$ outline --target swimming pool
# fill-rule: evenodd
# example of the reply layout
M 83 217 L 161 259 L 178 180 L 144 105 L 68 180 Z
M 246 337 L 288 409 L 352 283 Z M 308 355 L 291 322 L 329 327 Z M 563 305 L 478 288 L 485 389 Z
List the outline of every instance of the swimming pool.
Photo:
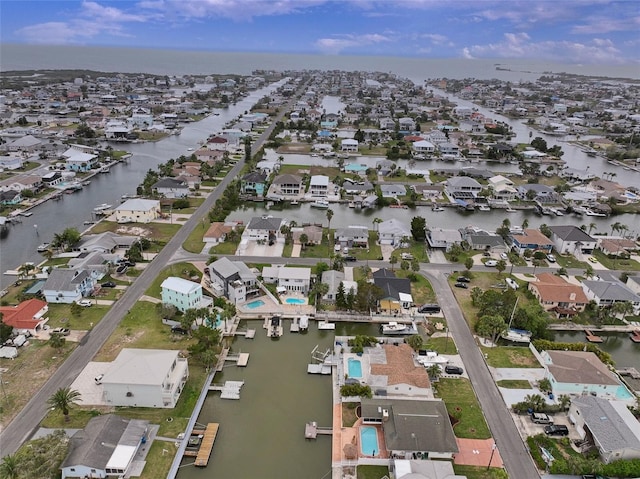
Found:
M 362 378 L 362 370 L 361 361 L 357 359 L 353 358 L 349 358 L 348 361 L 348 373 L 349 377 L 356 378 Z
M 258 307 L 262 306 L 265 304 L 264 301 L 260 300 L 255 300 L 245 305 L 250 309 L 254 309 Z
M 305 304 L 305 300 L 296 298 L 288 298 L 284 301 L 288 304 L 292 304 L 299 305 Z
M 367 426 L 360 428 L 361 449 L 363 454 L 373 456 L 380 453 L 377 437 L 377 432 L 375 427 Z

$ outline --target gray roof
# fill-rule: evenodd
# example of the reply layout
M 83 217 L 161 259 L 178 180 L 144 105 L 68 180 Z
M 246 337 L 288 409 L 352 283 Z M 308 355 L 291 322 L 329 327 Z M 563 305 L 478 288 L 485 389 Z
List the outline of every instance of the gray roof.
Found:
M 393 218 L 379 223 L 378 228 L 378 232 L 384 234 L 396 234 L 405 235 L 411 238 L 411 232 L 405 223 Z
M 273 183 L 278 185 L 283 184 L 301 184 L 302 182 L 302 177 L 296 175 L 290 174 L 283 174 L 278 176 L 274 179 Z
M 380 185 L 380 190 L 383 195 L 386 194 L 392 194 L 405 195 L 406 193 L 406 188 L 405 186 L 400 184 L 396 185 L 392 184 L 382 184 L 384 185 Z
M 621 282 L 613 282 L 601 280 L 583 280 L 582 284 L 591 291 L 601 300 L 617 302 L 629 301 L 632 302 L 640 302 L 640 297 Z
M 554 193 L 554 192 L 553 188 L 543 184 L 525 184 L 517 187 L 518 190 L 526 192 L 531 190 L 539 194 L 540 193 Z
M 336 230 L 335 235 L 335 239 L 342 238 L 349 238 L 353 239 L 364 238 L 368 239 L 368 229 L 364 228 L 360 228 L 346 227 L 348 228 L 343 228 Z
M 505 243 L 501 236 L 496 235 L 480 234 L 467 235 L 467 240 L 471 246 L 477 245 L 494 247 L 501 246 L 505 246 Z
M 446 180 L 446 182 L 449 187 L 453 187 L 457 188 L 464 187 L 480 188 L 483 186 L 479 182 L 472 178 L 467 176 L 455 176 Z
M 550 229 L 556 236 L 565 241 L 595 242 L 593 238 L 581 229 L 575 226 L 571 225 L 562 225 L 558 226 L 549 226 Z
M 78 284 L 89 277 L 89 273 L 85 270 L 70 269 L 62 268 L 56 268 L 51 271 L 44 285 L 42 290 L 67 291 L 75 291 L 76 287 L 71 285 Z
M 342 272 L 333 270 L 323 271 L 321 282 L 327 284 L 329 288 L 328 294 L 335 294 L 338 290 L 340 283 L 344 281 L 346 275 Z
M 70 451 L 61 465 L 62 468 L 80 465 L 104 470 L 117 445 L 124 445 L 137 446 L 140 440 L 148 426 L 148 421 L 127 419 L 113 414 L 107 414 L 90 419 L 84 429 L 78 432 L 71 438 Z
M 254 171 L 247 174 L 242 177 L 242 181 L 247 182 L 260 183 L 264 183 L 267 175 L 263 172 L 258 171 Z
M 582 396 L 571 401 L 578 409 L 595 440 L 600 446 L 603 451 L 611 452 L 626 448 L 640 449 L 640 424 L 625 406 L 617 408 L 608 400 L 591 396 Z
M 447 410 L 443 400 L 426 400 L 372 399 L 362 398 L 362 417 L 382 419 L 384 410 L 388 410 L 389 418 L 382 424 L 387 449 L 391 451 L 415 451 L 449 453 L 459 452 Z
M 250 230 L 270 230 L 279 231 L 283 221 L 282 218 L 270 217 L 253 217 L 250 221 L 246 228 Z
M 391 298 L 395 300 L 400 300 L 400 293 L 402 293 L 411 295 L 411 284 L 409 278 L 385 277 L 374 277 L 374 284 L 382 290 L 383 294 L 382 298 Z
M 89 250 L 100 250 L 109 251 L 117 247 L 122 246 L 129 247 L 139 240 L 139 236 L 124 236 L 108 231 L 103 233 L 83 236 L 79 244 L 74 249 Z
M 151 186 L 155 189 L 160 188 L 180 188 L 187 189 L 189 188 L 187 182 L 183 180 L 171 177 L 167 177 L 161 179 Z
M 226 257 L 222 257 L 209 265 L 209 268 L 214 270 L 220 277 L 225 278 L 229 278 L 238 273 L 238 270 L 234 263 L 227 258 Z
M 604 363 L 602 363 L 594 353 L 579 351 L 562 351 L 548 350 L 546 352 L 553 362 L 546 366 L 557 382 L 563 383 L 580 384 L 605 385 L 619 385 L 620 383 Z

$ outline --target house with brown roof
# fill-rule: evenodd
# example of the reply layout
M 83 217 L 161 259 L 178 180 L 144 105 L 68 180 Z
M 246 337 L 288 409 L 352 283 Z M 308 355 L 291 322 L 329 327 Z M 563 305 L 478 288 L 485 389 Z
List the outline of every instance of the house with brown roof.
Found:
M 638 246 L 636 242 L 632 240 L 624 238 L 615 238 L 599 237 L 597 246 L 602 252 L 608 255 L 619 256 L 624 256 L 630 254 L 630 252 L 638 249 Z
M 203 240 L 207 245 L 208 248 L 225 241 L 228 233 L 229 233 L 234 229 L 232 225 L 227 223 L 219 222 L 213 222 L 205 234 Z
M 581 287 L 568 282 L 562 277 L 549 273 L 535 274 L 536 280 L 528 283 L 528 289 L 539 302 L 546 311 L 552 312 L 559 318 L 571 317 L 584 310 L 589 301 Z
M 0 306 L 0 312 L 2 316 L 2 322 L 7 325 L 19 330 L 28 330 L 35 334 L 39 329 L 40 331 L 49 319 L 45 317 L 48 311 L 48 303 L 39 299 L 30 299 L 15 306 Z
M 538 230 L 534 229 L 525 229 L 520 233 L 512 233 L 510 237 L 512 244 L 512 249 L 521 254 L 528 249 L 534 251 L 543 251 L 550 254 L 554 246 L 553 242 Z

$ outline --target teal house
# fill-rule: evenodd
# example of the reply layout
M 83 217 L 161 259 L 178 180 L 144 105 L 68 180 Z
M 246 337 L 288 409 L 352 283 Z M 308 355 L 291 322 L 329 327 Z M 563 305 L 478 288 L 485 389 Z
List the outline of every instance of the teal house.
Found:
M 266 185 L 266 180 L 267 176 L 265 173 L 256 171 L 247 174 L 242 177 L 241 182 L 241 193 L 244 194 L 254 196 L 263 197 L 265 193 Z

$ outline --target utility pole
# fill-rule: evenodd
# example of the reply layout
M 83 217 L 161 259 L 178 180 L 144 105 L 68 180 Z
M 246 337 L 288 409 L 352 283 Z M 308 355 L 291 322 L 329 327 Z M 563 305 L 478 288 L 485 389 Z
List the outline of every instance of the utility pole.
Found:
M 497 450 L 497 446 L 494 440 L 494 444 L 493 444 L 491 453 L 489 461 L 487 468 L 487 470 L 489 470 L 491 466 L 491 464 L 496 448 Z

